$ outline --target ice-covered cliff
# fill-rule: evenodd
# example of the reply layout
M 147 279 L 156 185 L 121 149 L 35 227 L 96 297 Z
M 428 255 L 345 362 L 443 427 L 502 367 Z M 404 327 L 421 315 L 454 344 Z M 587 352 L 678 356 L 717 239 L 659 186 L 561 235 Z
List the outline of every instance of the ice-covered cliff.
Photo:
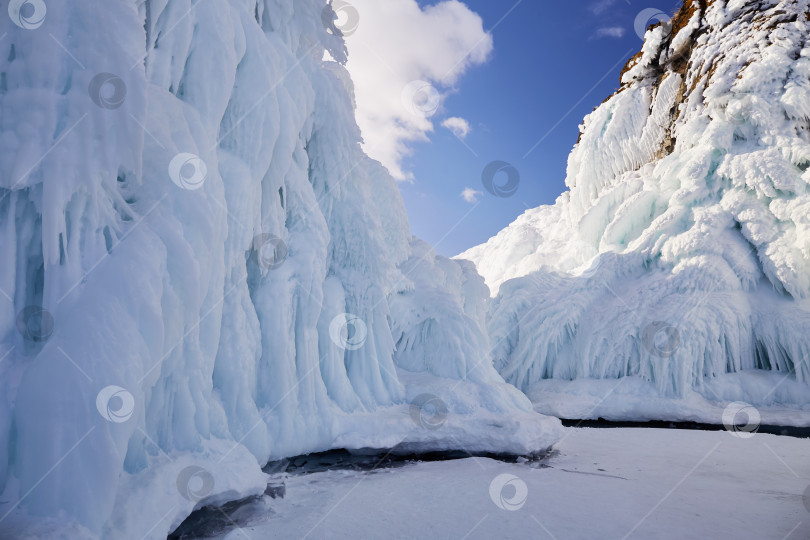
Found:
M 671 20 L 648 29 L 643 48 L 622 71 L 621 89 L 585 118 L 577 145 L 568 159 L 567 191 L 552 205 L 529 210 L 488 242 L 459 256 L 474 262 L 495 296 L 489 324 L 496 367 L 507 380 L 528 392 L 541 409 L 561 415 L 624 418 L 675 417 L 719 422 L 722 410 L 701 405 L 739 400 L 762 406 L 805 410 L 787 421 L 810 423 L 810 159 L 810 9 L 807 0 L 757 1 L 688 1 Z
M 0 26 L 0 236 L 4 259 L 0 280 L 0 536 L 162 538 L 195 507 L 265 490 L 260 466 L 271 458 L 337 447 L 463 448 L 472 451 L 532 452 L 548 447 L 558 435 L 560 423 L 532 412 L 530 402 L 496 373 L 487 359 L 482 279 L 467 265 L 444 259 L 411 237 L 397 186 L 385 169 L 362 154 L 344 67 L 345 45 L 323 0 L 93 0 L 78 2 L 12 0 Z

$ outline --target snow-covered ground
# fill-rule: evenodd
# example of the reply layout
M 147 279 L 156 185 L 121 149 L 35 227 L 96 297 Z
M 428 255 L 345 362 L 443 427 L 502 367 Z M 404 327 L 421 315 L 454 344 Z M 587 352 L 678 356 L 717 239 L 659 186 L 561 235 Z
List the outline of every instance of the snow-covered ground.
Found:
M 220 540 L 280 538 L 522 538 L 579 539 L 608 538 L 800 540 L 810 537 L 810 440 L 759 434 L 744 438 L 739 433 L 648 429 L 579 429 L 570 429 L 543 469 L 535 464 L 511 464 L 485 458 L 418 463 L 400 468 L 379 469 L 372 472 L 332 471 L 285 477 L 286 493 L 284 499 L 266 499 L 251 525 L 225 533 Z

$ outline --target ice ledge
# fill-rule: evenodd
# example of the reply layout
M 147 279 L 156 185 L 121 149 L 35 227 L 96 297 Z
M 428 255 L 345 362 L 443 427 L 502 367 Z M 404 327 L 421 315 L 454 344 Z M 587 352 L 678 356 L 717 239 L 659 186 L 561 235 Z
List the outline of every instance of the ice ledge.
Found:
M 639 377 L 625 377 L 618 379 L 541 380 L 531 386 L 528 393 L 536 411 L 561 418 L 581 420 L 595 420 L 601 418 L 612 421 L 648 422 L 653 421 L 691 422 L 720 425 L 739 412 L 732 409 L 736 404 L 738 410 L 743 403 L 754 409 L 753 414 L 758 416 L 757 425 L 810 427 L 810 396 L 805 385 L 778 373 L 755 370 L 726 374 L 705 381 L 705 395 L 713 396 L 711 400 L 691 390 L 682 398 L 662 397 L 653 384 Z M 749 423 L 755 419 L 735 418 L 735 423 L 742 421 Z
M 338 435 L 331 447 L 351 450 L 393 448 L 395 453 L 420 453 L 459 450 L 474 454 L 481 453 L 528 455 L 543 453 L 562 437 L 564 429 L 560 421 L 533 411 L 528 400 L 511 385 L 504 383 L 492 383 L 485 385 L 468 381 L 454 381 L 422 373 L 414 374 L 398 370 L 398 376 L 406 386 L 408 403 L 377 410 L 372 414 L 345 415 L 336 419 Z

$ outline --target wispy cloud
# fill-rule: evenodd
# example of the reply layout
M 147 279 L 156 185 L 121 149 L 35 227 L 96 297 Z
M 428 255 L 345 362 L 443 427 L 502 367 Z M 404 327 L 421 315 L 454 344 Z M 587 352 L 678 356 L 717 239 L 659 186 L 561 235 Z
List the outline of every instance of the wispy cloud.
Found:
M 441 126 L 451 131 L 454 135 L 460 139 L 464 140 L 471 130 L 471 127 L 465 119 L 458 117 L 450 117 L 441 122 Z
M 615 27 L 602 27 L 597 29 L 592 38 L 602 38 L 606 37 L 615 38 L 621 38 L 625 35 L 626 29 L 622 27 L 613 26 Z
M 589 10 L 595 15 L 600 15 L 607 11 L 612 5 L 616 3 L 616 0 L 597 0 L 589 6 Z
M 478 202 L 478 197 L 484 194 L 482 192 L 469 187 L 467 187 L 461 192 L 460 196 L 467 202 L 473 204 Z

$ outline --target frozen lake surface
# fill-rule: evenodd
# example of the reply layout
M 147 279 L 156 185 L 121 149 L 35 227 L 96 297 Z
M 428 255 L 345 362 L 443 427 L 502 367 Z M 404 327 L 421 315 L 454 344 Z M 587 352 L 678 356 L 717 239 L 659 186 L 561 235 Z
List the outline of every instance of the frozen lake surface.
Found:
M 209 537 L 225 540 L 280 538 L 539 538 L 562 539 L 611 538 L 681 539 L 685 538 L 786 539 L 810 539 L 810 440 L 766 434 L 631 428 L 604 429 L 572 428 L 557 446 L 554 454 L 542 460 L 512 463 L 485 457 L 405 463 L 389 458 L 372 470 L 380 456 L 358 463 L 339 455 L 294 463 L 285 473 L 272 473 L 273 494 L 220 513 L 220 523 L 237 522 Z M 199 537 L 199 531 L 184 538 Z

